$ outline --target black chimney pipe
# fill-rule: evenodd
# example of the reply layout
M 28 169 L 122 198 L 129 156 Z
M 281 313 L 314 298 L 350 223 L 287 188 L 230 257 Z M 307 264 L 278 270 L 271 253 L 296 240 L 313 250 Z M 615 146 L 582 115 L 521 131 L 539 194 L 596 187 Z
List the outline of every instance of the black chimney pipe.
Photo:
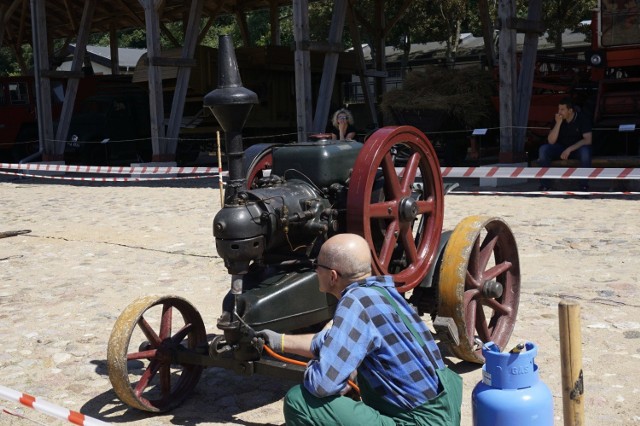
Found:
M 245 178 L 242 168 L 243 145 L 241 132 L 253 105 L 258 103 L 258 96 L 252 91 L 243 87 L 231 38 L 227 35 L 220 35 L 218 53 L 218 88 L 208 93 L 204 98 L 204 105 L 210 108 L 216 119 L 225 132 L 226 150 L 228 161 L 229 178 L 225 195 L 225 204 L 234 204 L 238 191 L 245 187 Z

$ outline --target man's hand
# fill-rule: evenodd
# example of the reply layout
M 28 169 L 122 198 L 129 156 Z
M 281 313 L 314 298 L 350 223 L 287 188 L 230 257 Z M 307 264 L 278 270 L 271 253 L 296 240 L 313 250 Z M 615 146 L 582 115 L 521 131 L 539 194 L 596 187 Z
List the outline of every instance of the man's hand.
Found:
M 273 331 L 268 329 L 267 329 L 256 332 L 257 337 L 262 338 L 268 346 L 276 352 L 283 353 L 284 351 L 283 342 L 284 344 L 284 335 Z
M 562 160 L 566 160 L 568 159 L 570 155 L 573 151 L 571 148 L 567 148 L 561 153 L 560 157 Z
M 562 114 L 556 113 L 555 116 L 555 120 L 556 124 L 561 124 L 564 118 L 563 118 Z

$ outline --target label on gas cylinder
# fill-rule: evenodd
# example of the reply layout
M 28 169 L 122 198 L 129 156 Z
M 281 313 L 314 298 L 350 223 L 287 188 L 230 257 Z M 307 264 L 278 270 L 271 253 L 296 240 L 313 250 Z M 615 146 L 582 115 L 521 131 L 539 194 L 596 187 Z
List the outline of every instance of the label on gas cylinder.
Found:
M 487 370 L 483 370 L 482 373 L 482 381 L 485 385 L 490 386 L 492 386 L 492 377 L 491 373 L 486 371 Z

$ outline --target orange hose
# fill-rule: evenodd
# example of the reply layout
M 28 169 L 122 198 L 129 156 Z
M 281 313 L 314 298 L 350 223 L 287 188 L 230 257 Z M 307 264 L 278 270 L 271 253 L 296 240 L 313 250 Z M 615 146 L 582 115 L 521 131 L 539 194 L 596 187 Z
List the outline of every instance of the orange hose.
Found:
M 278 360 L 296 365 L 303 366 L 308 365 L 304 362 L 289 358 L 278 354 L 265 344 L 263 347 L 268 354 L 274 358 Z M 356 392 L 360 395 L 360 389 L 352 380 L 348 380 L 348 385 Z

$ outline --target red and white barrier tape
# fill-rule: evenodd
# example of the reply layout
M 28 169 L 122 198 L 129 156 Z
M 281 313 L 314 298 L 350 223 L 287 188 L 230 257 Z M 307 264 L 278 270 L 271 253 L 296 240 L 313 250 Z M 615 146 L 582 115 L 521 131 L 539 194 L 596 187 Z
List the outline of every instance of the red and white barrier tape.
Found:
M 519 195 L 528 196 L 534 195 L 555 196 L 589 196 L 593 195 L 598 196 L 638 195 L 640 195 L 640 192 L 634 191 L 476 191 L 454 190 L 448 193 L 450 194 L 461 195 L 506 195 L 515 196 Z
M 526 167 L 485 166 L 483 167 L 445 167 L 441 168 L 442 177 L 453 178 L 488 178 L 511 179 L 538 179 L 542 178 L 549 179 L 640 179 L 640 168 L 584 168 Z
M 0 398 L 6 399 L 23 405 L 45 414 L 59 419 L 68 421 L 73 424 L 84 426 L 98 426 L 110 424 L 75 411 L 69 410 L 44 400 L 0 385 Z
M 169 176 L 165 177 L 87 177 L 73 177 L 49 175 L 31 174 L 20 172 L 10 172 L 0 171 L 0 175 L 10 175 L 24 177 L 30 177 L 42 179 L 71 181 L 108 182 L 131 182 L 154 181 L 177 180 L 187 180 L 213 178 L 217 178 L 219 175 L 192 175 L 176 177 Z
M 55 164 L 40 164 L 36 163 L 24 164 L 0 163 L 0 174 L 63 180 L 76 180 L 102 182 L 126 181 L 161 180 L 204 178 L 220 178 L 229 174 L 218 167 L 177 167 L 155 166 L 119 167 L 105 166 L 86 166 Z M 484 178 L 507 179 L 570 179 L 629 180 L 640 179 L 640 168 L 581 168 L 537 167 L 484 166 L 480 167 L 441 167 L 442 178 Z M 124 178 L 116 177 L 71 177 L 50 175 L 53 173 L 127 174 L 133 176 Z M 41 172 L 46 174 L 25 173 L 24 171 Z
M 87 173 L 102 174 L 137 174 L 144 175 L 148 174 L 159 175 L 211 174 L 213 173 L 217 174 L 219 170 L 218 167 L 178 167 L 156 166 L 115 167 L 109 166 L 91 166 L 71 165 L 57 164 L 35 163 L 22 164 L 8 163 L 0 163 L 0 169 L 21 170 L 53 172 Z

